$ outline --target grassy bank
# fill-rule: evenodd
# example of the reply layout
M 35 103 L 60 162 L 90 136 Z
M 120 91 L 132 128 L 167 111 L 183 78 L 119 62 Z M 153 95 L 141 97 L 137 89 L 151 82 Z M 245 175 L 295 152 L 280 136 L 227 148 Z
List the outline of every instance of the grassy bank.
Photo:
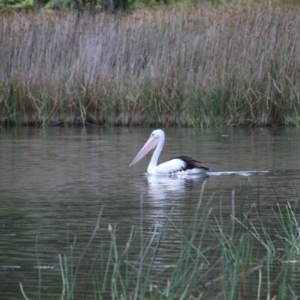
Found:
M 268 3 L 262 4 L 225 5 L 217 8 L 203 4 L 188 8 L 184 7 L 162 8 L 158 10 L 138 10 L 129 14 L 119 15 L 98 14 L 93 17 L 86 15 L 78 17 L 76 13 L 68 12 L 36 13 L 2 13 L 0 20 L 0 120 L 1 124 L 54 125 L 70 124 L 145 125 L 213 126 L 226 125 L 289 125 L 300 126 L 300 30 L 300 10 L 298 6 Z
M 189 224 L 183 225 L 179 220 L 175 221 L 171 212 L 163 227 L 156 224 L 145 234 L 134 228 L 126 241 L 117 239 L 117 229 L 108 224 L 109 238 L 106 243 L 97 244 L 98 250 L 93 260 L 89 258 L 86 262 L 89 270 L 81 266 L 85 255 L 101 225 L 101 212 L 90 240 L 79 258 L 73 257 L 74 243 L 65 256 L 58 256 L 62 279 L 60 299 L 191 299 L 297 299 L 299 295 L 299 274 L 300 234 L 297 216 L 298 207 L 287 204 L 279 205 L 271 211 L 269 215 L 262 216 L 258 206 L 250 203 L 244 204 L 244 211 L 238 213 L 240 218 L 235 211 L 235 203 L 234 192 L 232 198 L 232 215 L 225 221 L 220 201 L 220 210 L 212 210 L 212 202 L 204 199 L 202 190 L 197 206 Z M 38 292 L 26 291 L 26 282 L 20 285 L 25 299 L 47 299 L 43 295 L 42 274 L 40 274 Z M 58 295 L 46 295 L 56 300 Z M 141 217 L 140 231 L 144 225 Z

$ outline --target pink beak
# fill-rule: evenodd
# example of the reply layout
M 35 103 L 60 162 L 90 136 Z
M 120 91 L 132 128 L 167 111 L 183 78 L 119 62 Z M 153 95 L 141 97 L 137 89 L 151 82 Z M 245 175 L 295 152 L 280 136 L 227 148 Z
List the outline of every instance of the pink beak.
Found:
M 132 162 L 129 166 L 130 167 L 134 164 L 141 160 L 145 155 L 157 146 L 158 141 L 156 137 L 152 136 L 150 136 L 150 137 L 143 147 L 136 156 Z

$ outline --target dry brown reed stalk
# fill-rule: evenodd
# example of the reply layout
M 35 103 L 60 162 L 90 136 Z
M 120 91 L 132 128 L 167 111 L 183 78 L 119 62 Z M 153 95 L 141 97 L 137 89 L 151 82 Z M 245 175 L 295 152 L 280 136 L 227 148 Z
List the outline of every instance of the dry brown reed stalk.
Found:
M 300 30 L 300 8 L 292 5 L 282 5 L 277 3 L 226 5 L 216 8 L 203 4 L 186 9 L 177 7 L 155 10 L 139 10 L 130 14 L 116 15 L 99 14 L 93 17 L 84 14 L 80 17 L 73 12 L 33 13 L 4 13 L 0 19 L 0 116 L 2 122 L 29 124 L 83 124 L 88 123 L 118 125 L 149 125 L 214 126 L 223 124 L 232 125 L 261 125 L 276 124 L 300 125 Z

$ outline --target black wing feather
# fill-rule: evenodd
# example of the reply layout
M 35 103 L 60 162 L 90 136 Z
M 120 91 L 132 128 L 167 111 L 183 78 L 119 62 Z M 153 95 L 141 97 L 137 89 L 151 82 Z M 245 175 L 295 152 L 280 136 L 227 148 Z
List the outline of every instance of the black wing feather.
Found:
M 185 156 L 178 156 L 171 159 L 178 159 L 182 160 L 185 164 L 185 166 L 179 170 L 173 171 L 175 172 L 180 171 L 184 171 L 196 168 L 207 170 L 209 170 L 209 168 L 205 166 L 199 161 L 196 160 L 191 157 Z

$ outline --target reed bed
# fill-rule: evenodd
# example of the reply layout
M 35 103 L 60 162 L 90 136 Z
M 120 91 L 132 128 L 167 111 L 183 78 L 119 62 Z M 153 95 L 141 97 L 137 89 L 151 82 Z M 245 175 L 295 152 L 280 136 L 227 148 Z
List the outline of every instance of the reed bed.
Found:
M 250 202 L 245 204 L 239 218 L 235 211 L 235 198 L 233 193 L 231 218 L 224 221 L 221 203 L 219 212 L 212 208 L 212 198 L 205 200 L 203 185 L 198 204 L 189 224 L 185 226 L 173 217 L 172 212 L 163 226 L 154 225 L 147 234 L 133 228 L 123 247 L 117 237 L 117 228 L 108 225 L 109 238 L 106 243 L 101 243 L 93 261 L 88 260 L 89 271 L 82 276 L 84 279 L 78 280 L 79 274 L 85 272 L 81 265 L 88 249 L 97 235 L 101 226 L 101 216 L 106 210 L 100 212 L 93 234 L 79 258 L 74 258 L 75 241 L 64 256 L 58 255 L 62 281 L 60 299 L 181 299 L 297 299 L 300 293 L 299 282 L 300 228 L 297 218 L 299 207 L 296 203 L 293 207 L 290 203 L 278 204 L 269 216 L 273 221 L 272 226 L 268 218 L 262 219 L 259 207 Z M 46 299 L 42 292 L 42 276 L 40 273 L 38 292 L 26 291 L 26 283 L 20 285 L 24 299 Z M 170 240 L 170 232 L 173 237 L 178 235 L 178 241 Z M 57 299 L 59 295 L 47 295 L 52 297 Z M 141 213 L 141 230 L 143 222 Z
M 201 4 L 190 7 L 177 6 L 155 10 L 142 9 L 131 13 L 110 15 L 102 12 L 93 16 L 73 12 L 1 13 L 0 24 L 0 123 L 6 124 L 41 125 L 84 124 L 133 126 L 138 125 L 187 126 L 254 125 L 287 125 L 300 126 L 300 7 L 269 2 L 267 3 L 223 5 L 216 8 L 207 4 Z

